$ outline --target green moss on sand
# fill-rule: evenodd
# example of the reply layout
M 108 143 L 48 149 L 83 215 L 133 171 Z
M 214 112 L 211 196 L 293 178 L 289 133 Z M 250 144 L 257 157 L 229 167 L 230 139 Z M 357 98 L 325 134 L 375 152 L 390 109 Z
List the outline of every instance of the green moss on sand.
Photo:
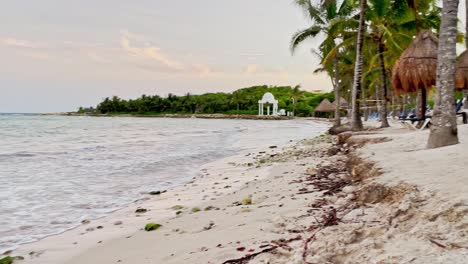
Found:
M 252 203 L 252 199 L 249 197 L 244 199 L 240 202 L 244 205 L 251 205 Z
M 159 229 L 162 225 L 155 223 L 148 223 L 147 225 L 146 223 L 145 230 L 148 231 L 153 231 Z
M 5 257 L 1 259 L 0 260 L 0 264 L 12 264 L 14 260 L 15 259 L 9 256 L 8 256 L 6 257 Z
M 176 210 L 180 210 L 184 208 L 183 206 L 179 205 L 175 205 L 170 209 Z

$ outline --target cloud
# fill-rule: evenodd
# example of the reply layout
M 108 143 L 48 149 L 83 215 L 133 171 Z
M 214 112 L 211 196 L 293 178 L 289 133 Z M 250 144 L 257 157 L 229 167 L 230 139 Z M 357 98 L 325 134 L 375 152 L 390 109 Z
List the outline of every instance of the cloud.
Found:
M 196 65 L 192 65 L 192 68 L 195 73 L 200 77 L 207 77 L 213 75 L 214 73 L 213 71 L 209 66 L 200 64 L 194 64 Z
M 41 60 L 45 60 L 50 58 L 49 54 L 48 54 L 44 52 L 37 52 L 33 51 L 31 52 L 25 52 L 23 55 L 30 58 Z
M 203 63 L 197 62 L 182 62 L 172 57 L 166 53 L 159 47 L 153 44 L 144 36 L 132 33 L 126 30 L 121 31 L 120 47 L 128 54 L 138 59 L 135 66 L 146 71 L 154 71 L 170 73 L 193 75 L 200 77 L 211 77 L 218 73 L 214 71 L 211 67 Z M 187 56 L 193 59 L 194 56 Z
M 24 40 L 13 38 L 4 38 L 0 39 L 0 44 L 7 47 L 17 48 L 30 49 L 38 49 L 43 47 L 43 44 L 26 40 Z
M 45 60 L 50 58 L 49 52 L 46 52 L 49 47 L 44 43 L 21 39 L 10 37 L 0 38 L 0 47 L 5 47 L 8 49 L 14 49 L 19 55 L 33 59 L 41 60 Z
M 173 70 L 181 71 L 186 67 L 183 64 L 171 58 L 167 55 L 163 53 L 159 47 L 146 43 L 144 47 L 133 46 L 130 41 L 133 40 L 142 40 L 143 38 L 139 36 L 124 31 L 121 38 L 121 47 L 127 52 L 134 55 L 139 57 L 148 59 L 153 60 Z
M 259 72 L 260 70 L 260 66 L 257 64 L 251 64 L 247 65 L 247 66 L 244 71 L 245 74 L 254 74 Z
M 93 51 L 89 51 L 87 54 L 88 57 L 93 61 L 99 63 L 108 63 L 109 61 L 102 56 Z
M 276 74 L 281 78 L 279 79 L 288 80 L 289 78 L 289 73 L 288 71 L 284 69 L 281 69 L 276 72 Z

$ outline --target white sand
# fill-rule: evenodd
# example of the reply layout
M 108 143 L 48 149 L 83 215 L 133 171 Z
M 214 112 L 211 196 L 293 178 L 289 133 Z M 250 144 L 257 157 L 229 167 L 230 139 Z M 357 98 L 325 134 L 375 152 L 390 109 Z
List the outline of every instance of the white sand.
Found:
M 380 131 L 376 134 L 365 136 L 352 136 L 358 138 L 390 137 L 392 141 L 376 144 L 369 144 L 357 151 L 360 157 L 376 162 L 375 168 L 380 168 L 384 173 L 356 183 L 333 195 L 325 195 L 321 192 L 298 194 L 301 190 L 312 190 L 313 186 L 304 179 L 316 169 L 330 164 L 339 166 L 346 159 L 345 152 L 331 157 L 320 151 L 331 146 L 326 137 L 283 149 L 269 149 L 264 153 L 232 157 L 209 164 L 203 170 L 203 174 L 191 183 L 120 211 L 109 217 L 93 221 L 69 232 L 22 247 L 12 255 L 24 255 L 27 259 L 18 263 L 56 264 L 114 263 L 221 263 L 276 246 L 274 250 L 252 258 L 249 263 L 313 263 L 468 263 L 468 126 L 459 126 L 461 145 L 433 150 L 424 149 L 428 134 L 401 129 L 395 123 L 393 128 Z M 321 198 L 337 210 L 338 225 L 322 226 L 324 211 L 312 209 Z M 363 164 L 353 164 L 354 180 L 372 170 Z M 141 230 L 148 221 L 163 224 L 160 229 L 150 232 Z M 342 171 L 326 176 L 336 181 L 346 176 Z M 176 217 L 175 210 L 169 209 L 175 205 L 184 205 L 183 213 Z M 248 197 L 252 197 L 253 205 L 233 205 Z M 138 207 L 148 208 L 148 212 L 138 215 L 133 212 Z M 196 206 L 203 211 L 191 213 L 191 209 Z M 209 205 L 216 209 L 204 211 Z M 117 221 L 122 221 L 122 225 L 113 225 Z M 99 226 L 104 228 L 85 231 Z
M 197 264 L 198 256 L 189 253 L 193 251 L 199 251 L 203 246 L 212 248 L 220 243 L 224 245 L 220 252 L 232 252 L 232 248 L 239 247 L 236 241 L 248 241 L 256 238 L 263 226 L 272 226 L 271 216 L 277 214 L 278 204 L 269 203 L 269 197 L 273 196 L 276 203 L 279 195 L 289 188 L 287 182 L 299 170 L 295 162 L 291 163 L 263 164 L 258 168 L 249 163 L 258 163 L 259 159 L 281 152 L 281 148 L 275 148 L 255 152 L 248 156 L 242 155 L 227 158 L 208 164 L 201 170 L 202 175 L 192 182 L 146 201 L 140 201 L 133 205 L 104 218 L 92 221 L 68 232 L 47 238 L 35 243 L 24 245 L 12 255 L 28 256 L 22 263 L 48 264 L 61 263 L 114 263 L 120 259 L 124 263 L 184 263 L 180 260 L 191 256 Z M 255 203 L 255 209 L 250 206 L 232 206 L 232 202 L 241 201 L 251 196 Z M 146 232 L 141 229 L 149 222 L 161 223 L 163 227 L 157 231 Z M 289 204 L 282 211 L 295 210 L 304 204 L 289 203 L 289 198 L 281 203 Z M 182 214 L 176 218 L 176 210 L 170 209 L 176 205 L 183 205 Z M 212 221 L 214 222 L 213 231 L 203 232 L 204 228 Z M 139 207 L 149 209 L 146 213 L 136 215 L 135 211 Z M 208 206 L 212 206 L 221 210 L 203 211 Z M 190 213 L 193 207 L 201 208 L 202 212 Z M 204 259 L 210 258 L 217 251 L 211 250 Z M 264 239 L 272 239 L 281 235 L 274 233 Z M 252 220 L 252 212 L 247 212 L 250 207 L 256 213 Z M 227 254 L 227 256 L 242 255 L 240 251 L 238 254 Z M 290 177 L 282 179 L 285 172 Z M 113 225 L 118 221 L 122 221 L 121 225 Z M 96 229 L 101 225 L 103 229 Z M 176 258 L 170 255 L 177 254 Z M 207 263 L 204 260 L 198 263 Z M 305 166 L 300 166 L 301 171 Z

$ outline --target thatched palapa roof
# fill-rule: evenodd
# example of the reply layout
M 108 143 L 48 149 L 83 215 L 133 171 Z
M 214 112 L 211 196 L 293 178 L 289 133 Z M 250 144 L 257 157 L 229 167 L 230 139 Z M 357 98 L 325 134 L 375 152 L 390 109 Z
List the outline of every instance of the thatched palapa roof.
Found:
M 340 108 L 347 108 L 348 106 L 348 102 L 342 97 L 340 97 Z M 336 99 L 332 104 L 336 105 Z
M 335 105 L 331 103 L 328 99 L 325 98 L 314 110 L 314 112 L 333 112 L 335 109 Z
M 438 39 L 433 32 L 426 30 L 420 32 L 418 35 L 401 55 L 399 60 L 395 63 L 392 76 L 392 84 L 393 88 L 397 94 L 414 92 L 420 89 L 427 88 L 436 85 L 437 56 L 438 46 Z
M 459 90 L 468 89 L 468 53 L 466 49 L 459 57 L 457 61 L 456 80 L 456 88 Z

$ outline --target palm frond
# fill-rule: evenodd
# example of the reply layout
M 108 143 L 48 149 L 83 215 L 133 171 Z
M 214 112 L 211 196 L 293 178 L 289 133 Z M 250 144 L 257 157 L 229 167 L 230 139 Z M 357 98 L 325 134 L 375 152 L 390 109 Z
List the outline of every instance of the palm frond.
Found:
M 313 5 L 311 1 L 312 0 L 294 0 L 294 3 L 301 8 L 306 18 L 310 19 L 310 20 L 316 24 L 324 25 L 325 24 L 325 20 L 321 15 L 321 11 L 319 7 Z
M 306 29 L 298 31 L 292 36 L 290 44 L 290 48 L 291 54 L 295 54 L 294 53 L 298 46 L 300 44 L 305 40 L 309 38 L 313 38 L 317 36 L 322 30 L 323 29 L 319 26 L 313 26 Z

